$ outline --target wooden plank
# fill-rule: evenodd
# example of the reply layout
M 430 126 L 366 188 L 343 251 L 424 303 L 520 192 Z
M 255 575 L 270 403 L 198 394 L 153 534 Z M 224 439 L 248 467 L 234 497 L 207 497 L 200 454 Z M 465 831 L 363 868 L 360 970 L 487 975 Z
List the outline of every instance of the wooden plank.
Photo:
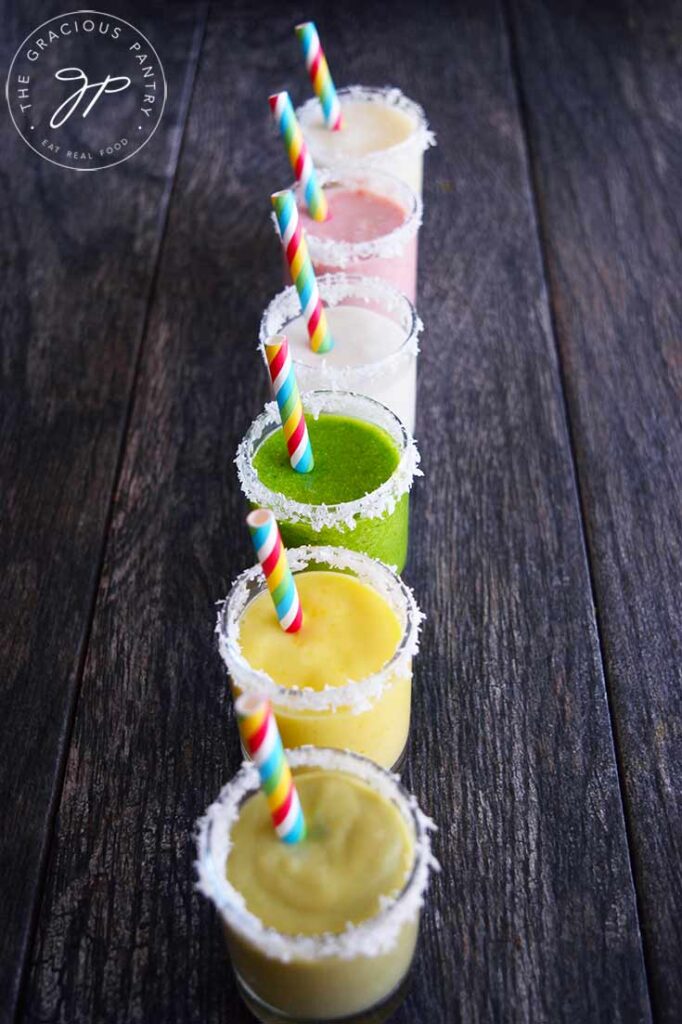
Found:
M 171 13 L 155 32 L 170 88 L 167 108 L 155 135 L 146 148 L 124 164 L 92 174 L 79 174 L 43 161 L 24 144 L 6 115 L 0 125 L 3 187 L 1 239 L 3 274 L 0 332 L 2 338 L 0 464 L 4 520 L 0 538 L 1 665 L 0 716 L 0 805 L 3 809 L 0 874 L 0 1021 L 12 1020 L 37 905 L 69 741 L 74 706 L 101 565 L 102 552 L 145 316 L 178 152 L 179 130 L 186 112 L 187 92 L 197 55 L 192 40 L 201 12 Z M 46 18 L 45 4 L 28 2 L 4 6 L 0 64 L 6 69 L 19 42 Z M 141 30 L 152 28 L 148 4 L 137 4 L 132 16 Z M 129 6 L 120 4 L 117 12 L 125 16 Z
M 647 959 L 657 1019 L 672 1022 L 682 1018 L 682 800 L 682 473 L 681 336 L 682 332 L 681 161 L 679 126 L 682 119 L 679 60 L 682 13 L 679 4 L 631 5 L 553 4 L 538 12 L 536 4 L 515 3 L 522 87 L 527 105 L 541 217 L 580 482 L 611 705 L 615 726 Z
M 441 825 L 436 846 L 445 870 L 432 889 L 411 995 L 395 1019 L 402 1022 L 649 1020 L 649 1010 L 621 806 L 559 379 L 550 329 L 501 11 L 491 0 L 431 16 L 400 0 L 391 15 L 363 3 L 334 11 L 320 2 L 306 8 L 320 23 L 338 81 L 395 82 L 427 106 L 441 146 L 428 159 L 427 211 L 421 255 L 421 308 L 427 324 L 421 366 L 419 427 L 427 476 L 415 494 L 410 577 L 429 616 L 416 676 L 415 717 L 406 779 Z M 247 1021 L 225 962 L 221 933 L 212 911 L 193 892 L 191 825 L 240 761 L 212 631 L 215 601 L 251 557 L 241 524 L 244 509 L 231 461 L 236 444 L 264 398 L 265 384 L 253 349 L 261 308 L 280 282 L 280 262 L 269 219 L 267 194 L 289 178 L 279 143 L 268 131 L 267 92 L 288 85 L 298 98 L 307 92 L 289 17 L 273 5 L 213 9 L 189 121 L 94 623 L 33 963 L 24 1019 L 59 1021 Z

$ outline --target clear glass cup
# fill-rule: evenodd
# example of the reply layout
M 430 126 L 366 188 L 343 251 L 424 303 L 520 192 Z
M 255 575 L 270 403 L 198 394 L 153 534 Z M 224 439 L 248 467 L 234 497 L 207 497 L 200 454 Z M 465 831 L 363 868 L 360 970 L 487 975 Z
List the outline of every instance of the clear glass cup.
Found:
M 246 763 L 199 820 L 197 837 L 199 890 L 214 903 L 220 916 L 241 995 L 257 1019 L 268 1024 L 347 1022 L 369 1019 L 376 1024 L 387 1020 L 400 1003 L 416 946 L 421 910 L 430 872 L 439 867 L 431 851 L 430 832 L 435 826 L 400 783 L 397 777 L 353 753 L 308 747 L 287 754 L 294 775 L 312 768 L 344 773 L 358 778 L 396 806 L 414 840 L 414 858 L 410 874 L 400 894 L 386 902 L 378 914 L 337 934 L 289 935 L 267 927 L 245 905 L 243 897 L 227 879 L 226 866 L 231 844 L 231 830 L 244 803 L 260 788 L 257 768 Z
M 296 112 L 314 164 L 319 168 L 333 168 L 337 171 L 371 167 L 391 173 L 407 183 L 417 196 L 422 196 L 423 156 L 427 148 L 435 144 L 435 136 L 429 128 L 423 108 L 395 88 L 376 88 L 360 86 L 352 86 L 338 91 L 344 122 L 341 131 L 330 131 L 325 125 L 319 100 L 315 96 L 298 108 Z
M 239 446 L 235 461 L 242 490 L 251 506 L 269 508 L 277 518 L 284 545 L 289 548 L 318 544 L 344 547 L 370 555 L 401 572 L 407 559 L 409 524 L 409 495 L 415 476 L 420 475 L 419 456 L 415 442 L 402 423 L 389 408 L 366 396 L 342 391 L 311 391 L 301 395 L 304 411 L 315 417 L 325 413 L 352 418 L 382 428 L 394 442 L 399 455 L 399 462 L 389 479 L 374 490 L 354 500 L 337 504 L 308 504 L 294 500 L 264 484 L 253 465 L 253 458 L 264 440 L 282 427 L 276 402 L 268 403 L 263 411 L 251 425 Z
M 422 218 L 422 201 L 407 184 L 393 175 L 369 167 L 351 171 L 319 170 L 318 179 L 328 199 L 332 216 L 325 222 L 319 222 L 308 216 L 303 191 L 299 183 L 294 189 L 313 267 L 317 275 L 340 272 L 376 277 L 387 281 L 414 303 L 416 298 L 418 236 Z M 403 214 L 403 221 L 391 230 L 378 235 L 376 225 L 372 220 L 373 212 L 388 203 L 399 208 Z M 366 200 L 361 199 L 359 208 L 353 207 L 351 227 L 341 205 L 334 211 L 335 198 L 349 194 L 367 196 Z M 285 258 L 285 284 L 291 283 L 288 265 Z M 361 236 L 358 240 L 348 241 L 348 235 Z
M 296 748 L 307 744 L 352 750 L 387 768 L 398 767 L 403 757 L 409 733 L 412 683 L 412 662 L 418 650 L 420 624 L 423 618 L 410 588 L 387 566 L 365 555 L 342 548 L 320 546 L 289 549 L 288 558 L 294 576 L 308 568 L 332 570 L 349 574 L 376 591 L 386 602 L 397 617 L 402 629 L 401 637 L 393 656 L 381 669 L 366 678 L 318 691 L 307 688 L 280 686 L 265 672 L 253 668 L 244 656 L 239 641 L 240 621 L 250 603 L 268 588 L 259 565 L 250 567 L 237 578 L 218 614 L 216 630 L 220 652 L 230 677 L 235 695 L 245 692 L 266 695 L 270 701 L 286 748 Z
M 374 278 L 340 273 L 320 276 L 318 280 L 320 298 L 328 314 L 329 329 L 335 338 L 334 348 L 328 353 L 318 354 L 310 347 L 297 292 L 293 286 L 284 289 L 267 305 L 261 320 L 259 335 L 261 349 L 271 335 L 284 334 L 288 337 L 291 355 L 300 391 L 327 389 L 364 394 L 387 406 L 400 419 L 412 435 L 415 427 L 419 338 L 424 326 L 410 300 L 387 282 Z

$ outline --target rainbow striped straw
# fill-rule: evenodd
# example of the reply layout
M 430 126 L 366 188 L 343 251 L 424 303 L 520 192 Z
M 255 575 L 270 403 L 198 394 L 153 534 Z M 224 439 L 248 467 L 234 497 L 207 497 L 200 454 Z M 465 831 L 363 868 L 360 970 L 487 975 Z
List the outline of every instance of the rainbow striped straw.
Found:
M 286 335 L 274 335 L 266 342 L 264 347 L 274 394 L 278 405 L 291 465 L 294 470 L 301 473 L 309 473 L 314 467 L 314 459 Z
M 342 126 L 342 117 L 340 103 L 319 38 L 315 23 L 311 21 L 296 26 L 295 30 L 303 51 L 305 61 L 313 88 L 322 105 L 325 122 L 330 130 L 339 130 Z
M 328 215 L 328 204 L 323 190 L 318 181 L 314 166 L 293 108 L 288 92 L 284 91 L 270 96 L 269 103 L 273 115 L 284 141 L 287 153 L 296 178 L 303 188 L 308 209 L 312 218 L 317 221 L 325 221 Z
M 319 294 L 317 282 L 310 259 L 304 233 L 299 218 L 294 195 L 290 189 L 271 194 L 271 200 L 276 216 L 282 242 L 292 278 L 297 290 L 312 349 L 320 355 L 332 350 L 334 344 Z
M 254 548 L 266 580 L 280 625 L 285 632 L 294 633 L 299 631 L 303 622 L 303 614 L 297 589 L 289 565 L 276 520 L 272 512 L 264 509 L 257 509 L 248 514 L 246 521 L 251 535 Z
M 277 835 L 284 842 L 293 844 L 302 841 L 306 835 L 306 826 L 299 798 L 284 751 L 281 739 L 269 701 L 256 695 L 243 694 L 235 701 L 235 706 L 240 733 L 245 747 L 256 765 Z

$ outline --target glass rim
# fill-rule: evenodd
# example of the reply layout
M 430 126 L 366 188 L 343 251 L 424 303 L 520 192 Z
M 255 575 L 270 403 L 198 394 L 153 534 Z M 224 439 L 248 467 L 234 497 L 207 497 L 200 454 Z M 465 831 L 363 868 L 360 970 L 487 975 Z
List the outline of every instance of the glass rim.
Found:
M 369 165 L 364 167 L 323 167 L 316 172 L 319 184 L 324 188 L 337 186 L 355 188 L 365 187 L 383 197 L 396 200 L 405 212 L 404 221 L 390 231 L 371 239 L 353 242 L 342 239 L 320 237 L 309 229 L 304 233 L 313 264 L 318 261 L 343 268 L 352 262 L 374 259 L 390 259 L 400 256 L 409 242 L 415 237 L 422 223 L 423 213 L 423 201 L 405 181 L 383 169 Z M 305 209 L 305 191 L 299 181 L 291 186 L 294 191 L 299 209 Z M 276 218 L 272 213 L 273 221 L 276 227 Z
M 421 810 L 415 796 L 402 785 L 399 776 L 352 752 L 307 746 L 286 752 L 291 768 L 316 768 L 342 772 L 357 777 L 396 805 L 413 832 L 414 858 L 410 872 L 401 890 L 395 896 L 382 899 L 379 911 L 371 917 L 355 925 L 348 924 L 343 932 L 308 935 L 291 935 L 267 926 L 247 908 L 243 895 L 227 880 L 226 865 L 231 847 L 231 828 L 238 818 L 242 801 L 261 787 L 255 764 L 246 760 L 197 823 L 196 834 L 198 889 L 213 902 L 226 925 L 270 959 L 316 961 L 330 958 L 349 959 L 378 956 L 388 952 L 395 946 L 403 926 L 417 918 L 423 905 L 430 872 L 440 868 L 431 850 L 430 833 L 436 829 L 434 822 Z
M 349 298 L 356 298 L 366 302 L 375 301 L 382 302 L 387 314 L 397 310 L 402 328 L 403 317 L 408 326 L 404 328 L 405 338 L 397 349 L 368 362 L 344 366 L 331 366 L 324 354 L 316 355 L 319 367 L 332 389 L 353 391 L 359 380 L 365 383 L 393 372 L 404 360 L 414 358 L 419 353 L 419 339 L 424 326 L 413 302 L 401 291 L 384 279 L 358 274 L 339 272 L 317 276 L 319 294 L 325 308 L 333 307 Z M 278 334 L 286 334 L 286 327 L 291 321 L 302 317 L 299 297 L 294 285 L 289 285 L 275 295 L 263 312 L 259 328 L 259 349 L 267 365 L 264 347 L 269 337 Z M 293 364 L 306 374 L 317 366 L 317 362 L 307 363 L 291 352 Z
M 334 166 L 338 169 L 347 164 L 371 163 L 382 160 L 385 155 L 396 156 L 417 142 L 423 152 L 430 147 L 436 145 L 435 135 L 429 126 L 424 109 L 420 104 L 406 96 L 399 88 L 388 86 L 380 87 L 357 85 L 352 85 L 337 90 L 340 100 L 346 99 L 369 103 L 378 103 L 394 107 L 412 119 L 415 129 L 403 140 L 383 149 L 372 150 L 362 156 L 334 159 Z M 321 110 L 319 99 L 315 95 L 296 109 L 296 115 L 303 129 L 310 125 L 313 116 Z M 314 142 L 306 138 L 314 162 L 316 162 Z
M 242 652 L 239 640 L 239 624 L 243 613 L 253 599 L 249 594 L 250 584 L 261 583 L 261 594 L 267 587 L 261 567 L 257 564 L 243 571 L 233 583 L 228 595 L 219 607 L 215 631 L 217 635 L 220 655 L 235 685 L 244 692 L 265 694 L 276 710 L 280 708 L 288 712 L 312 711 L 321 713 L 347 709 L 353 714 L 360 714 L 370 709 L 391 686 L 410 671 L 412 661 L 418 652 L 420 628 L 424 618 L 411 589 L 393 569 L 369 555 L 341 547 L 318 545 L 288 549 L 287 556 L 292 573 L 304 571 L 310 563 L 320 563 L 334 570 L 349 570 L 362 582 L 372 587 L 389 605 L 399 618 L 402 634 L 395 651 L 387 662 L 374 672 L 359 680 L 351 680 L 339 686 L 327 686 L 320 691 L 307 687 L 287 687 L 278 683 L 266 672 L 252 667 Z
M 395 413 L 382 403 L 368 396 L 351 391 L 314 389 L 300 394 L 304 410 L 316 418 L 325 411 L 353 417 L 383 428 L 397 445 L 400 455 L 399 461 L 391 476 L 374 490 L 350 501 L 333 504 L 311 504 L 293 500 L 265 485 L 258 476 L 252 460 L 264 438 L 282 426 L 277 402 L 269 402 L 250 426 L 238 447 L 235 462 L 242 491 L 251 503 L 271 509 L 278 521 L 294 523 L 303 522 L 317 532 L 325 528 L 355 528 L 360 518 L 374 519 L 393 512 L 398 502 L 411 488 L 415 477 L 422 474 L 419 468 L 420 457 L 415 440 Z

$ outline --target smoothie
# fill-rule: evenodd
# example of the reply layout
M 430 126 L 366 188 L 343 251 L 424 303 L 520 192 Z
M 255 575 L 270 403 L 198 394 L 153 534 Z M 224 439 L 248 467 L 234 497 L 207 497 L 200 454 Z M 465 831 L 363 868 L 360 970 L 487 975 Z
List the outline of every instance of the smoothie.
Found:
M 368 395 L 390 408 L 412 434 L 415 426 L 418 339 L 423 325 L 409 300 L 386 282 L 356 275 L 333 274 L 320 277 L 318 283 L 328 325 L 335 343 L 331 351 L 320 355 L 311 349 L 305 323 L 295 289 L 289 288 L 277 296 L 266 309 L 261 322 L 260 335 L 261 347 L 271 335 L 282 334 L 287 336 L 296 376 L 301 390 L 306 391 L 325 387 Z
M 253 669 L 265 672 L 277 685 L 285 688 L 302 687 L 320 693 L 327 687 L 339 687 L 374 676 L 392 661 L 403 637 L 403 628 L 394 609 L 375 589 L 352 576 L 337 572 L 313 570 L 296 574 L 295 581 L 304 613 L 304 626 L 295 634 L 285 633 L 279 626 L 269 594 L 263 593 L 248 605 L 240 621 L 238 641 L 244 658 Z M 306 743 L 352 749 L 387 767 L 393 766 L 399 759 L 405 747 L 409 730 L 411 695 L 411 665 L 407 665 L 405 672 L 398 677 L 392 673 L 391 683 L 368 711 L 360 715 L 350 715 L 342 710 L 317 720 L 311 715 L 290 714 L 283 706 L 275 706 L 274 711 L 285 747 L 295 747 Z
M 284 933 L 311 935 L 342 932 L 348 923 L 357 924 L 379 913 L 382 899 L 395 898 L 407 880 L 414 856 L 414 840 L 397 806 L 384 799 L 361 780 L 345 774 L 314 769 L 297 777 L 296 785 L 306 823 L 307 840 L 298 845 L 282 843 L 273 827 L 264 793 L 258 792 L 245 803 L 232 831 L 233 847 L 227 861 L 227 879 L 244 897 L 247 909 L 266 925 Z M 304 888 L 300 882 L 302 876 L 307 880 Z
M 259 477 L 269 488 L 285 494 L 294 500 L 319 504 L 335 504 L 352 501 L 377 488 L 391 477 L 399 462 L 398 449 L 388 434 L 379 427 L 347 416 L 322 413 L 317 419 L 309 414 L 305 416 L 310 441 L 316 456 L 316 465 L 311 473 L 292 477 L 287 453 L 280 431 L 270 435 L 257 450 L 253 463 Z
M 288 554 L 303 612 L 303 625 L 297 633 L 287 633 L 281 628 L 259 567 L 250 568 L 236 582 L 218 618 L 219 647 L 236 693 L 261 694 L 269 699 L 285 746 L 289 749 L 307 744 L 353 750 L 388 768 L 401 759 L 409 733 L 413 658 L 418 650 L 418 627 L 422 616 L 410 591 L 389 568 L 363 555 L 340 548 L 314 547 L 289 550 Z
M 308 474 L 298 474 L 290 467 L 276 403 L 270 403 L 252 425 L 237 450 L 236 465 L 243 492 L 252 506 L 270 509 L 276 517 L 286 548 L 311 543 L 339 545 L 369 554 L 402 571 L 408 554 L 409 490 L 418 471 L 419 456 L 413 439 L 390 410 L 367 396 L 342 392 L 312 391 L 301 396 L 316 467 Z
M 435 142 L 433 133 L 429 130 L 422 107 L 405 97 L 398 89 L 377 89 L 355 86 L 338 91 L 344 124 L 340 131 L 330 132 L 325 124 L 320 103 L 316 98 L 310 100 L 296 111 L 314 165 L 319 168 L 354 169 L 371 167 L 389 172 L 406 182 L 419 197 L 422 192 L 423 164 L 423 152 Z
M 240 622 L 239 642 L 244 656 L 253 668 L 264 671 L 278 684 L 287 687 L 308 687 L 319 692 L 326 686 L 338 686 L 364 678 L 380 670 L 393 656 L 402 637 L 402 627 L 394 610 L 374 589 L 350 575 L 326 570 L 311 570 L 296 574 L 295 582 L 305 613 L 304 626 L 293 635 L 281 629 L 268 594 L 263 593 L 248 606 Z M 300 744 L 284 743 L 289 747 Z
M 301 187 L 296 188 L 296 197 L 313 267 L 317 275 L 342 271 L 380 278 L 387 281 L 414 303 L 416 292 L 418 234 L 422 213 L 422 202 L 405 183 L 391 175 L 376 171 L 349 173 L 339 175 L 324 170 L 319 173 L 319 181 L 327 201 L 328 215 L 325 220 L 316 220 L 308 213 Z M 287 266 L 285 280 L 290 283 Z
M 329 215 L 327 220 L 319 223 L 320 229 L 316 234 L 323 239 L 347 241 L 353 243 L 375 240 L 389 234 L 405 222 L 405 211 L 397 202 L 361 187 L 351 188 L 336 186 L 328 189 Z M 304 214 L 310 227 L 312 220 Z
M 311 748 L 288 754 L 308 828 L 306 840 L 296 845 L 283 844 L 275 835 L 265 799 L 259 791 L 256 767 L 246 765 L 199 822 L 197 869 L 200 889 L 215 903 L 223 920 L 228 946 L 243 997 L 258 1019 L 272 1021 L 341 1021 L 371 1009 L 373 1021 L 384 1021 L 396 1009 L 417 941 L 421 905 L 430 870 L 436 865 L 430 850 L 429 831 L 433 826 L 394 777 L 362 758 L 343 752 Z
M 252 466 L 261 484 L 270 491 L 284 496 L 293 503 L 312 506 L 335 506 L 355 502 L 376 491 L 392 477 L 400 462 L 400 453 L 392 438 L 375 424 L 352 417 L 322 413 L 316 418 L 306 413 L 305 418 L 315 461 L 315 470 L 305 475 L 292 472 L 281 427 L 265 438 L 254 454 Z M 391 513 L 382 517 L 362 519 L 351 532 L 342 527 L 313 531 L 306 522 L 289 522 L 278 517 L 283 541 L 286 547 L 296 547 L 308 543 L 337 544 L 364 551 L 401 570 L 405 566 L 408 539 L 409 495 L 404 493 Z

